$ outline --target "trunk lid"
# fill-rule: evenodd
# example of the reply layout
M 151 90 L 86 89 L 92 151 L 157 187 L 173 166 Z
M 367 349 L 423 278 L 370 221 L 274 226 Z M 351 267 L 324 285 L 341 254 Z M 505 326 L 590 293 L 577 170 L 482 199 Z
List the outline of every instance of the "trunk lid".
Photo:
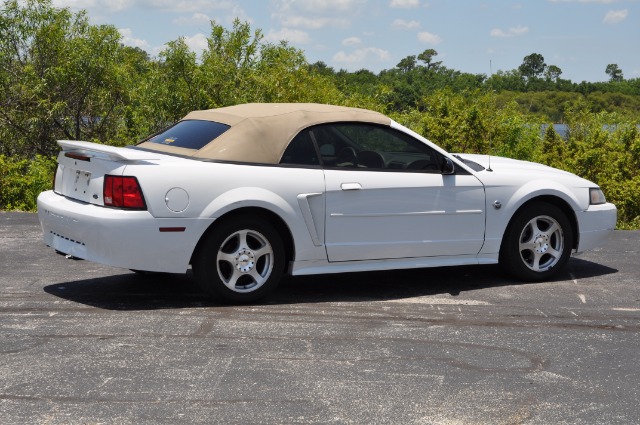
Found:
M 104 205 L 103 192 L 104 178 L 106 174 L 119 176 L 123 175 L 125 168 L 128 164 L 144 162 L 159 159 L 160 155 L 156 153 L 79 141 L 60 140 L 58 143 L 62 149 L 58 156 L 58 166 L 53 190 L 57 193 L 76 200 L 97 205 Z

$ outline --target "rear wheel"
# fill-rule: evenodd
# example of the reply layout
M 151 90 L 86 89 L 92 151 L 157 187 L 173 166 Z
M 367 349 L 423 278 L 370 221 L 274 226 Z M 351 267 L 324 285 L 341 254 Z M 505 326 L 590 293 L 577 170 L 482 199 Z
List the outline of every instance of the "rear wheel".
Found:
M 243 303 L 252 302 L 264 297 L 277 286 L 283 274 L 285 262 L 283 243 L 276 230 L 266 221 L 246 216 L 226 220 L 216 226 L 203 242 L 194 260 L 193 269 L 196 280 L 203 290 L 212 295 L 229 301 Z
M 524 208 L 516 214 L 505 233 L 500 253 L 500 263 L 504 269 L 519 279 L 530 281 L 538 281 L 550 278 L 562 269 L 570 257 L 573 241 L 573 232 L 569 221 L 565 214 L 556 206 L 545 203 L 538 203 Z

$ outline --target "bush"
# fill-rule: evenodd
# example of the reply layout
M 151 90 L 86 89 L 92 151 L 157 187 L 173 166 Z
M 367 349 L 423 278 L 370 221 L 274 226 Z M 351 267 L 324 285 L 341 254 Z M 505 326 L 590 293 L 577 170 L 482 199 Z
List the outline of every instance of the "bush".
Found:
M 522 113 L 514 102 L 504 103 L 490 93 L 474 92 L 455 93 L 449 90 L 442 90 L 424 98 L 422 110 L 417 109 L 399 114 L 392 114 L 393 118 L 427 137 L 450 152 L 479 153 L 495 155 L 542 163 L 565 170 L 592 181 L 601 186 L 608 200 L 618 207 L 618 228 L 640 228 L 640 131 L 637 121 L 622 114 L 604 112 L 594 113 L 584 99 L 564 106 L 568 131 L 566 140 L 556 133 L 552 125 L 547 125 L 545 132 L 541 131 L 542 125 L 533 115 Z
M 618 209 L 618 228 L 637 228 L 640 223 L 640 134 L 637 124 L 614 113 L 592 113 L 585 104 L 577 104 L 567 108 L 568 138 L 565 142 L 550 127 L 545 134 L 539 161 L 551 166 L 566 170 L 592 181 L 601 186 L 609 202 L 614 203 Z
M 56 158 L 37 155 L 31 160 L 13 158 L 0 155 L 0 209 L 9 210 L 36 211 L 36 200 L 39 193 L 43 191 L 51 189 L 53 181 L 53 177 L 56 165 Z

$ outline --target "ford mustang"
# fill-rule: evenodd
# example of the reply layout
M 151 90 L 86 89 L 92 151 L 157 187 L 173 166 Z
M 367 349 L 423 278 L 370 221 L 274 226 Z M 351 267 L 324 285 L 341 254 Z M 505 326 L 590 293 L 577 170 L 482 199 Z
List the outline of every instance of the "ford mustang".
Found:
M 498 263 L 515 278 L 530 281 L 546 280 L 560 271 L 573 253 L 594 248 L 615 228 L 617 211 L 596 184 L 567 172 L 534 163 L 490 156 L 450 153 L 380 113 L 361 109 L 317 104 L 247 104 L 189 113 L 184 119 L 131 147 L 116 147 L 80 141 L 57 141 L 61 148 L 53 189 L 38 195 L 38 211 L 45 243 L 61 253 L 103 264 L 140 271 L 186 273 L 191 267 L 195 279 L 208 294 L 233 302 L 252 302 L 269 294 L 286 273 L 293 275 Z

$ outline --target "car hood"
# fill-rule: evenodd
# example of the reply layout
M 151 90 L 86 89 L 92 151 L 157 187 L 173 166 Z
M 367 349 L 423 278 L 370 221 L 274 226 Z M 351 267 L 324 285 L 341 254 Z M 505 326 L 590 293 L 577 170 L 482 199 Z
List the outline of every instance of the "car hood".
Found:
M 521 174 L 529 172 L 529 173 L 538 175 L 543 174 L 555 174 L 567 176 L 576 176 L 569 172 L 554 168 L 542 164 L 508 158 L 496 156 L 472 154 L 453 154 L 457 157 L 475 162 L 486 169 L 491 169 L 494 173 L 507 174 L 514 172 Z

